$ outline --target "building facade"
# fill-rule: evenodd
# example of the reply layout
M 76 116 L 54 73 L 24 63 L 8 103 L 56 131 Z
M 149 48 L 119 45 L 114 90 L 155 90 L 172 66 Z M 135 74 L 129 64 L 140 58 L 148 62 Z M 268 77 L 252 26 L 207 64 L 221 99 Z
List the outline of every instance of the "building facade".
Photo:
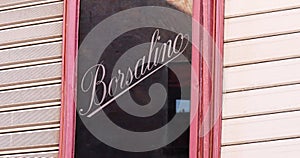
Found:
M 222 122 L 221 145 L 220 149 L 212 148 L 218 153 L 212 157 L 233 158 L 271 157 L 278 158 L 300 156 L 300 127 L 296 126 L 300 119 L 300 101 L 299 97 L 300 85 L 300 54 L 299 50 L 300 28 L 300 0 L 251 0 L 225 0 L 224 4 L 225 16 L 216 17 L 224 20 L 224 43 L 223 87 Z M 67 136 L 75 138 L 74 125 L 65 119 L 74 117 L 76 110 L 65 106 L 76 99 L 69 96 L 69 90 L 74 90 L 75 86 L 65 84 L 75 78 L 75 74 L 66 74 L 66 70 L 76 66 L 65 59 L 75 57 L 69 54 L 71 48 L 66 46 L 66 42 L 71 38 L 75 39 L 76 34 L 67 34 L 70 30 L 69 25 L 76 23 L 75 19 L 79 19 L 77 9 L 72 0 L 1 0 L 0 5 L 0 132 L 0 157 L 71 157 L 73 150 L 69 148 L 76 145 Z M 196 148 L 195 154 L 189 156 L 195 158 L 206 158 L 208 155 L 201 155 L 197 145 L 191 145 L 189 149 Z M 67 21 L 67 13 L 73 13 L 70 19 L 74 22 Z M 193 6 L 195 8 L 201 1 L 194 1 Z M 215 6 L 224 7 L 216 3 Z M 210 150 L 206 146 L 203 150 Z M 190 10 L 187 6 L 184 10 Z M 63 153 L 70 150 L 70 153 Z M 199 144 L 198 140 L 194 143 Z M 195 18 L 195 9 L 193 13 Z

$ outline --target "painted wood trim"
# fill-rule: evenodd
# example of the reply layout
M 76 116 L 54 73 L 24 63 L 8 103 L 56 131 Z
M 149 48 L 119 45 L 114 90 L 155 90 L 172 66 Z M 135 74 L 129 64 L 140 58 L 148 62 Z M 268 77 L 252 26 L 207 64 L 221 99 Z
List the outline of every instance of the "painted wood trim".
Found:
M 76 109 L 75 105 L 76 99 L 76 90 L 75 92 L 76 86 L 76 63 L 78 47 L 78 34 L 79 16 L 79 12 L 80 0 L 65 0 L 64 2 L 63 39 L 63 50 L 62 83 L 62 94 L 61 117 L 61 128 L 60 132 L 59 155 L 60 158 L 74 158 L 75 142 L 75 137 L 76 115 Z
M 222 119 L 220 114 L 222 103 L 222 86 L 223 78 L 222 69 L 223 65 L 222 61 L 218 61 L 216 53 L 220 53 L 219 56 L 223 57 L 224 21 L 224 0 L 195 0 L 193 4 L 193 18 L 202 25 L 211 36 L 216 46 L 217 50 L 206 44 L 201 45 L 204 47 L 198 49 L 204 53 L 207 58 L 205 62 L 202 57 L 197 56 L 199 50 L 194 48 L 192 54 L 193 57 L 192 62 L 192 67 L 195 68 L 198 81 L 195 82 L 192 76 L 192 100 L 191 102 L 192 110 L 196 110 L 194 107 L 197 103 L 198 109 L 196 112 L 197 116 L 196 121 L 191 119 L 190 146 L 190 158 L 220 158 L 221 148 L 221 132 L 222 134 L 221 125 Z M 212 129 L 204 136 L 199 135 L 203 127 L 201 124 L 206 117 L 212 122 L 215 122 Z M 194 90 L 198 83 L 200 91 L 194 91 Z M 200 31 L 194 30 L 200 28 L 193 28 L 193 33 Z M 207 111 L 211 111 L 208 115 Z M 210 70 L 213 70 L 212 74 Z M 194 98 L 199 98 L 198 100 Z
M 198 150 L 200 149 L 199 144 L 199 131 L 199 116 L 198 118 L 200 111 L 199 107 L 200 101 L 199 97 L 200 91 L 200 65 L 202 65 L 201 55 L 200 57 L 199 51 L 193 44 L 192 49 L 192 63 L 191 80 L 191 116 L 195 115 L 195 117 L 190 117 L 190 139 L 189 150 L 190 148 L 189 154 L 190 158 L 197 158 L 198 156 Z M 193 3 L 193 20 L 194 20 L 199 23 L 201 22 L 201 18 L 200 18 L 202 14 L 200 8 L 201 8 L 201 4 L 199 0 L 194 0 Z M 197 40 L 199 41 L 200 34 L 199 29 L 196 23 L 192 23 L 192 39 L 193 43 L 197 42 Z M 194 77 L 194 76 L 198 76 L 199 77 Z

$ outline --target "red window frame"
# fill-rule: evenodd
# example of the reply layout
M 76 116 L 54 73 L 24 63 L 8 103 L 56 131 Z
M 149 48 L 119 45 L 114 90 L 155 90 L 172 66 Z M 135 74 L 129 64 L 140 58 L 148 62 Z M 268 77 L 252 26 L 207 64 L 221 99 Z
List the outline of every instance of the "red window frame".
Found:
M 216 61 L 216 53 L 220 53 L 219 56 L 223 57 L 224 21 L 224 0 L 194 0 L 193 5 L 193 18 L 201 24 L 209 32 L 213 39 L 218 50 L 209 49 L 208 55 L 209 64 L 206 65 L 200 56 L 197 49 L 193 47 L 192 54 L 192 66 L 198 78 L 192 80 L 191 86 L 197 88 L 192 93 L 192 98 L 191 104 L 200 107 L 195 111 L 196 117 L 191 121 L 190 132 L 190 158 L 220 158 L 221 152 L 221 136 L 222 116 L 214 117 L 218 110 L 221 110 L 222 98 L 222 61 Z M 62 88 L 61 123 L 59 150 L 59 158 L 74 158 L 75 141 L 76 109 L 76 69 L 78 45 L 79 6 L 80 4 L 80 0 L 64 0 L 64 14 L 63 37 L 63 47 Z M 210 132 L 204 136 L 199 136 L 200 125 L 205 113 L 208 108 L 212 108 L 214 109 L 211 113 L 211 119 L 217 119 L 215 124 Z M 195 95 L 201 99 L 199 100 L 193 99 Z M 196 28 L 193 25 L 193 31 L 197 32 Z M 209 74 L 209 70 L 213 70 L 212 75 Z M 215 104 L 208 104 L 210 100 Z M 199 47 L 200 51 L 206 48 L 200 48 Z M 211 96 L 206 94 L 213 94 Z M 192 108 L 191 110 L 196 110 Z

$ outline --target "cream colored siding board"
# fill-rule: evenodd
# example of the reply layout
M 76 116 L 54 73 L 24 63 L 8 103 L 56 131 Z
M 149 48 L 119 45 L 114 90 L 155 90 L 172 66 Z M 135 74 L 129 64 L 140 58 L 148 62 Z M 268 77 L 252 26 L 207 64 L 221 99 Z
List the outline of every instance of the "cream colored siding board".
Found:
M 281 158 L 295 158 L 300 156 L 300 126 L 298 127 L 300 120 L 300 49 L 299 45 L 300 37 L 300 0 L 225 0 L 224 58 L 223 96 L 222 131 L 222 139 L 221 158 L 256 158 L 260 157 Z
M 11 65 L 19 63 L 23 63 L 27 62 L 36 61 L 54 58 L 60 58 L 62 54 L 62 42 L 55 42 L 53 43 L 49 43 L 37 45 L 33 45 L 25 47 L 14 48 L 12 49 L 0 50 L 1 57 L 0 60 L 0 66 L 7 65 Z
M 38 66 L 25 67 L 21 68 L 4 70 L 0 71 L 0 87 L 19 84 L 26 83 L 38 82 L 48 80 L 60 79 L 61 75 L 61 63 L 52 63 L 54 64 L 36 65 Z
M 289 10 L 278 12 L 274 12 L 265 14 L 261 14 L 243 17 L 229 19 L 225 20 L 225 41 L 231 41 L 248 39 L 274 35 L 289 33 L 294 32 L 300 32 L 300 9 L 292 9 L 294 10 Z
M 10 112 L 19 110 L 23 110 L 37 108 L 41 108 L 53 106 L 60 106 L 61 104 L 60 100 L 56 100 L 54 101 L 49 101 L 40 103 L 32 104 L 26 104 L 18 106 L 16 106 L 4 107 L 0 108 L 0 112 Z
M 261 62 L 268 61 L 285 59 L 289 58 L 300 57 L 300 49 L 299 45 L 300 37 L 300 33 L 296 33 L 294 34 L 290 34 L 257 39 L 241 41 L 235 42 L 225 43 L 224 64 L 226 66 L 233 66 L 237 65 Z
M 15 150 L 8 150 L 0 151 L 0 155 L 2 156 L 7 155 L 13 155 L 20 154 L 29 153 L 27 154 L 32 153 L 45 152 L 54 151 L 58 151 L 59 149 L 58 145 L 53 145 L 55 146 L 46 147 L 30 148 L 26 149 L 28 148 L 17 149 Z
M 41 86 L 50 85 L 57 84 L 61 84 L 61 80 L 59 79 L 54 79 L 52 80 L 47 80 L 32 82 L 19 84 L 8 86 L 0 87 L 0 91 L 5 91 L 18 89 L 25 88 L 34 87 Z
M 0 78 L 0 157 L 12 157 L 17 158 L 30 157 L 41 157 L 54 158 L 58 157 L 59 144 L 60 122 L 61 89 L 62 55 L 63 12 L 64 1 L 60 0 L 0 0 Z
M 39 20 L 48 18 L 62 16 L 63 8 L 63 2 L 56 2 L 58 3 L 53 3 L 41 5 L 34 6 L 22 8 L 11 10 L 0 12 L 0 26 L 29 21 Z
M 297 59 L 292 59 L 279 61 L 262 63 L 258 64 L 248 65 L 235 67 L 225 68 L 224 71 L 224 91 L 226 92 L 243 90 L 257 88 L 275 86 L 289 84 L 299 83 L 300 79 L 300 58 L 295 58 Z
M 38 153 L 28 154 L 24 154 L 10 155 L 6 155 L 0 156 L 0 158 L 58 158 L 58 151 L 53 151 L 51 152 L 44 152 Z
M 57 21 L 59 22 L 48 23 L 30 26 L 23 27 L 5 30 L 0 31 L 0 37 L 7 37 L 5 38 L 0 38 L 0 45 L 4 45 L 11 44 L 36 40 L 53 37 L 57 37 L 62 35 L 62 21 Z
M 289 139 L 287 140 L 275 141 L 259 143 L 248 144 L 242 145 L 232 146 L 228 146 L 222 147 L 222 151 L 221 158 L 259 158 L 257 157 L 264 158 L 295 158 L 299 157 L 300 153 L 300 139 Z
M 300 126 L 298 126 L 300 119 L 300 110 L 295 112 L 280 113 L 278 114 L 266 115 L 236 119 L 223 120 L 223 129 L 222 144 L 224 145 L 245 143 L 262 141 L 278 139 L 283 139 L 287 138 L 300 137 Z
M 35 104 L 39 103 L 52 101 L 59 100 L 61 91 L 60 88 L 61 85 L 51 85 L 49 86 L 36 87 L 30 88 L 13 90 L 0 92 L 0 108 L 2 107 L 22 105 Z
M 7 134 L 1 134 L 0 137 L 0 148 L 3 152 L 3 150 L 8 150 L 24 148 L 29 148 L 40 147 L 45 146 L 58 145 L 59 139 L 59 129 L 50 129 L 48 130 L 32 131 Z
M 26 110 L 7 112 L 0 113 L 0 132 L 2 128 L 3 129 L 17 127 L 28 126 L 32 126 L 42 124 L 57 123 L 59 122 L 60 114 L 60 107 L 46 107 L 48 108 L 43 108 Z
M 13 9 L 22 8 L 30 6 L 46 4 L 47 3 L 55 2 L 60 1 L 64 1 L 62 0 L 1 0 L 0 5 L 0 11 L 12 10 Z
M 254 14 L 268 12 L 273 11 L 284 10 L 292 8 L 300 7 L 300 0 L 226 0 L 225 3 L 225 15 L 226 17 L 243 16 L 251 14 Z
M 271 88 L 246 91 L 241 92 L 231 93 L 224 94 L 223 105 L 223 118 L 228 119 L 226 118 L 242 117 L 254 115 L 268 114 L 272 113 L 290 111 L 296 110 L 300 110 L 300 99 L 299 95 L 300 89 L 300 84 L 297 85 L 283 86 Z
M 55 42 L 62 41 L 62 36 L 60 37 L 51 37 L 43 39 L 31 41 L 21 42 L 23 43 L 18 43 L 7 45 L 3 45 L 1 46 L 0 44 L 0 50 L 5 50 L 19 48 L 25 47 L 32 46 L 39 44 L 42 44 Z
M 35 2 L 40 0 L 1 0 L 0 5 L 0 7 L 6 6 L 19 4 L 24 3 Z

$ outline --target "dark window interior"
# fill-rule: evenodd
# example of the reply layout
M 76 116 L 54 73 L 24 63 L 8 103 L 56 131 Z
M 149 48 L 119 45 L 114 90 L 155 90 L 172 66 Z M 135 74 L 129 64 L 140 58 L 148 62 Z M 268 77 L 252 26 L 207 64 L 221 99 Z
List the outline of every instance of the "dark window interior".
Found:
M 168 66 L 181 72 L 182 77 L 185 82 L 180 84 L 177 77 L 171 69 L 166 66 L 155 73 L 142 82 L 137 85 L 129 91 L 132 98 L 139 104 L 144 105 L 148 103 L 150 99 L 148 92 L 149 87 L 154 83 L 160 83 L 167 89 L 167 101 L 161 110 L 153 116 L 141 118 L 130 115 L 120 109 L 115 101 L 103 110 L 111 120 L 120 127 L 133 131 L 150 131 L 161 127 L 168 123 L 173 117 L 177 113 L 184 118 L 190 117 L 189 109 L 191 73 L 190 62 L 182 62 L 178 60 L 168 64 Z M 137 153 L 131 152 L 127 152 L 116 149 L 106 145 L 97 139 L 89 132 L 81 121 L 77 116 L 76 125 L 75 157 L 80 158 L 189 158 L 189 128 L 178 138 L 170 144 L 157 150 Z M 104 19 L 119 11 L 138 6 L 162 6 L 175 8 L 164 0 L 81 0 L 79 35 L 79 45 L 92 28 Z M 112 71 L 112 66 L 124 52 L 136 45 L 150 41 L 152 34 L 156 28 L 142 28 L 127 32 L 113 41 L 106 49 L 103 56 L 98 61 L 104 61 L 105 66 L 108 68 L 108 72 Z M 166 41 L 177 34 L 166 30 L 161 30 L 162 40 Z M 188 48 L 183 55 L 191 61 L 191 48 Z M 178 102 L 185 102 L 183 107 L 178 106 Z

